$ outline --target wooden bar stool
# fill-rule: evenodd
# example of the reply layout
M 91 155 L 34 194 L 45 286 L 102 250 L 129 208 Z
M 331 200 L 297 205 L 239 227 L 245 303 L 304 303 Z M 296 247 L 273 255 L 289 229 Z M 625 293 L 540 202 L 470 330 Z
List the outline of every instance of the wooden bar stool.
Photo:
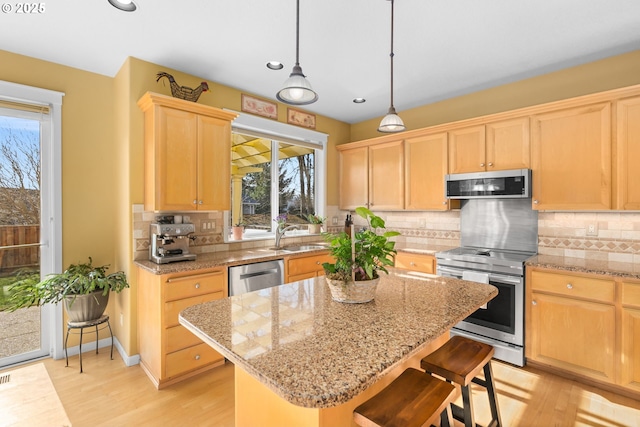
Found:
M 501 420 L 491 368 L 491 359 L 495 351 L 492 346 L 459 336 L 454 336 L 441 347 L 421 360 L 421 366 L 426 372 L 438 375 L 453 383 L 460 384 L 463 400 L 463 409 L 452 403 L 453 417 L 465 423 L 465 427 L 475 427 L 472 399 L 470 395 L 470 382 L 476 383 L 486 388 L 489 400 L 492 419 L 487 427 L 503 427 Z M 482 371 L 484 371 L 485 380 L 476 377 Z
M 354 411 L 354 422 L 363 427 L 415 427 L 430 426 L 440 417 L 442 427 L 453 427 L 453 421 L 449 406 L 456 396 L 456 391 L 453 385 L 413 368 L 408 368 L 390 384 L 377 394 L 357 407 Z

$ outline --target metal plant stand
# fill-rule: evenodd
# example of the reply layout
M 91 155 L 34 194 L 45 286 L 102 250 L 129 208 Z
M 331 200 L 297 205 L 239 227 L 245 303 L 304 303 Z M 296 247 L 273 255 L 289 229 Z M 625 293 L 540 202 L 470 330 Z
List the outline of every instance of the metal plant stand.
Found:
M 113 335 L 109 320 L 109 315 L 102 315 L 100 318 L 89 321 L 76 322 L 68 321 L 67 324 L 67 331 L 64 345 L 66 361 L 66 366 L 68 366 L 68 359 L 67 344 L 70 332 L 73 329 L 79 329 L 80 339 L 79 350 L 80 372 L 81 374 L 83 372 L 82 357 L 82 343 L 84 328 L 95 327 L 96 341 L 96 354 L 98 354 L 98 331 L 108 327 L 111 338 L 111 360 L 113 360 L 113 348 L 114 344 Z M 104 325 L 103 326 L 99 328 L 100 325 Z

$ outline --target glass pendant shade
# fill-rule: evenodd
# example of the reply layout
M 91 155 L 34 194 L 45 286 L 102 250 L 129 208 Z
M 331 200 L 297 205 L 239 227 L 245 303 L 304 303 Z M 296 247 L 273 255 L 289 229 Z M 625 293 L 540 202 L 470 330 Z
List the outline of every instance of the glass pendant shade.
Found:
M 313 90 L 310 84 L 305 77 L 300 66 L 297 63 L 293 68 L 292 72 L 289 77 L 285 82 L 283 88 L 278 92 L 276 96 L 279 101 L 289 104 L 296 105 L 304 105 L 313 103 L 318 100 L 318 95 Z
M 404 124 L 401 118 L 396 114 L 395 108 L 391 107 L 386 116 L 382 120 L 378 128 L 379 132 L 389 133 L 400 132 L 406 129 Z

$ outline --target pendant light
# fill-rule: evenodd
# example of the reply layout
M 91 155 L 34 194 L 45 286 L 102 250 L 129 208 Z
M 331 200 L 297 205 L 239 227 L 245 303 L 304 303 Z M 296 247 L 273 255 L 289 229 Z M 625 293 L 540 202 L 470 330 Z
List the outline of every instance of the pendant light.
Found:
M 118 9 L 123 11 L 132 12 L 136 10 L 137 8 L 135 4 L 132 0 L 108 0 L 110 4 Z
M 394 57 L 393 48 L 394 22 L 394 0 L 390 0 L 391 4 L 391 42 L 390 63 L 391 65 L 390 106 L 386 116 L 382 120 L 378 128 L 378 132 L 391 133 L 404 131 L 406 128 L 401 118 L 397 114 L 393 104 L 393 93 L 394 95 L 393 86 L 393 61 Z
M 297 7 L 296 18 L 296 61 L 292 71 L 289 77 L 285 82 L 283 88 L 277 93 L 276 98 L 283 103 L 294 105 L 306 105 L 317 101 L 318 96 L 313 90 L 310 84 L 306 79 L 299 64 L 299 0 L 296 0 Z

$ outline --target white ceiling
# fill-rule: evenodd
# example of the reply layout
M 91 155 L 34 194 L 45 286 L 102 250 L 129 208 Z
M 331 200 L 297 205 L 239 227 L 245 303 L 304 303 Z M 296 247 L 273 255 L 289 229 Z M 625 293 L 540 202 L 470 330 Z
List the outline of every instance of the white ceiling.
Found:
M 44 0 L 45 12 L 40 14 L 15 14 L 16 2 L 7 2 L 15 11 L 0 14 L 0 49 L 18 53 L 113 77 L 129 55 L 272 99 L 288 76 L 295 61 L 295 0 L 134 0 L 139 9 L 131 14 L 117 10 L 105 0 Z M 413 107 L 634 50 L 640 49 L 640 0 L 395 0 L 395 88 L 394 103 L 399 113 Z M 385 115 L 389 105 L 390 2 L 385 0 L 300 0 L 300 65 L 319 96 L 318 102 L 301 108 L 351 123 Z M 268 60 L 279 60 L 285 64 L 284 70 L 272 71 L 264 66 Z M 353 97 L 366 97 L 366 104 L 353 104 Z

